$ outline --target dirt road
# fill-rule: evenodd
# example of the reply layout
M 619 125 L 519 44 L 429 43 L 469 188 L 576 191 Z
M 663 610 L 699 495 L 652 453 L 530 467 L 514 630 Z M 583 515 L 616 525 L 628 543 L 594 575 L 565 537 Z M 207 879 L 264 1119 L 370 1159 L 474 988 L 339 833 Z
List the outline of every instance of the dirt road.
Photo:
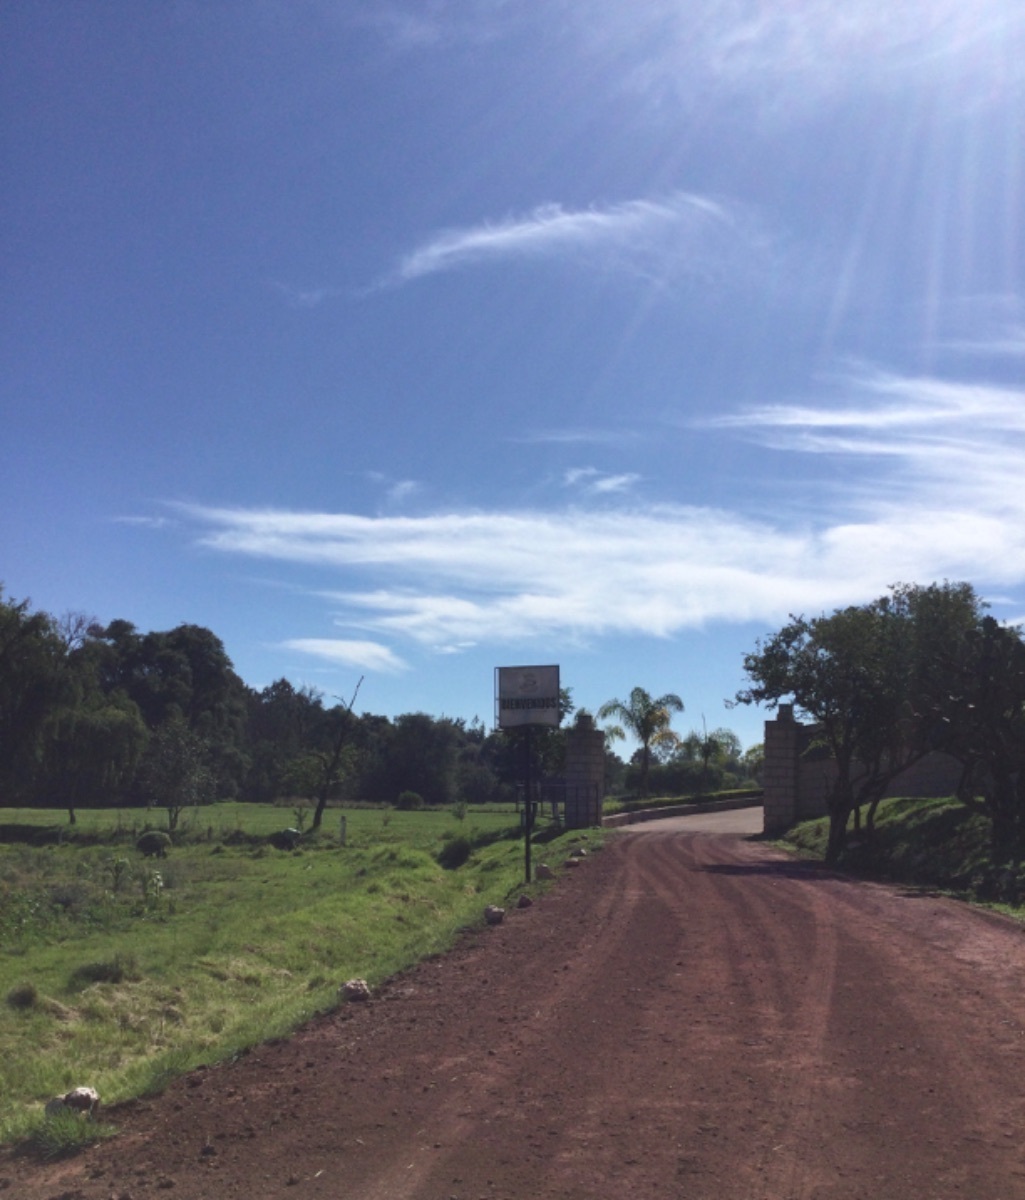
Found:
M 0 1160 L 4 1200 L 110 1200 L 310 1197 L 319 1200 L 587 1200 L 644 1196 L 693 1200 L 1016 1200 L 1025 1197 L 1025 937 L 1017 927 L 941 899 L 845 881 L 737 837 L 657 832 L 620 832 L 538 903 L 396 980 L 377 999 L 313 1023 L 294 1038 L 177 1082 L 162 1098 L 116 1113 L 122 1137 L 58 1168 Z

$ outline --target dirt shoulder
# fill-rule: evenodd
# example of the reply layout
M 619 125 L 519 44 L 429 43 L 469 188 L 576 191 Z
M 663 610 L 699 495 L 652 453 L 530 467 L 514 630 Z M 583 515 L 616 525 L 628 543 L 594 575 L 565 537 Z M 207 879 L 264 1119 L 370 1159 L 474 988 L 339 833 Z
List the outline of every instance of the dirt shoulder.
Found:
M 164 1194 L 180 1200 L 359 1197 L 363 1200 L 505 1200 L 642 1196 L 726 1200 L 791 1197 L 938 1200 L 947 1197 L 1025 1198 L 1025 990 L 1025 938 L 1017 927 L 944 900 L 841 879 L 738 837 L 656 832 L 618 834 L 537 904 L 394 980 L 376 999 L 314 1022 L 294 1037 L 178 1081 L 161 1098 L 112 1113 L 122 1136 L 67 1163 L 43 1167 L 9 1156 L 0 1159 L 0 1195 L 26 1200 L 133 1200 Z

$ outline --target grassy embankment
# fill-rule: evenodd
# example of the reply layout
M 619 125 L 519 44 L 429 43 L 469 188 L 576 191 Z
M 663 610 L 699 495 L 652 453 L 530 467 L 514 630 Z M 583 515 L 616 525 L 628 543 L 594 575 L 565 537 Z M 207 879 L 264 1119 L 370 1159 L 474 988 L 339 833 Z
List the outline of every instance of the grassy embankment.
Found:
M 634 796 L 617 796 L 606 798 L 603 807 L 604 815 L 609 816 L 617 813 L 677 807 L 682 805 L 711 804 L 734 801 L 755 800 L 761 796 L 761 789 L 755 786 L 704 792 L 698 792 L 682 795 L 658 795 L 646 797 Z
M 82 810 L 75 827 L 58 826 L 57 814 L 30 810 L 2 810 L 4 843 L 0 844 L 0 1142 L 41 1134 L 43 1101 L 76 1085 L 95 1086 L 106 1105 L 159 1090 L 173 1075 L 281 1034 L 337 1004 L 339 984 L 352 977 L 366 978 L 372 986 L 419 959 L 449 947 L 461 928 L 481 922 L 484 905 L 506 901 L 523 891 L 523 845 L 514 812 L 474 812 L 461 819 L 450 812 L 346 811 L 346 845 L 339 844 L 340 813 L 329 810 L 324 832 L 292 853 L 268 846 L 266 836 L 290 824 L 287 809 L 223 803 L 195 812 L 190 828 L 166 859 L 143 859 L 133 845 L 146 814 Z M 601 833 L 563 833 L 540 826 L 534 860 L 561 863 L 572 845 L 598 842 Z M 60 829 L 60 844 L 32 844 L 53 839 Z
M 897 798 L 883 801 L 876 816 L 874 844 L 849 826 L 849 842 L 841 866 L 843 870 L 862 876 L 932 888 L 963 899 L 982 902 L 1025 918 L 1021 903 L 1025 896 L 1025 870 L 992 865 L 989 822 L 952 798 L 919 799 Z M 804 855 L 821 859 L 825 852 L 829 824 L 825 818 L 802 823 L 786 834 L 779 844 Z

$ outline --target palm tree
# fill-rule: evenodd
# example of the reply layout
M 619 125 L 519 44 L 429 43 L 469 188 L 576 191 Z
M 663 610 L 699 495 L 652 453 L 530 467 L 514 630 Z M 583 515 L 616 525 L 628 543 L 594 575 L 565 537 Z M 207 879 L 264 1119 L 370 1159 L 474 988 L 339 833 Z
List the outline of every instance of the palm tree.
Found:
M 646 796 L 648 791 L 648 776 L 652 746 L 675 745 L 679 737 L 670 729 L 671 713 L 684 711 L 684 705 L 678 694 L 668 693 L 654 700 L 644 688 L 636 687 L 630 693 L 629 701 L 625 702 L 615 699 L 603 704 L 597 714 L 599 719 L 618 718 L 626 728 L 641 744 L 641 793 Z M 625 737 L 624 729 L 618 725 L 605 728 L 609 738 Z

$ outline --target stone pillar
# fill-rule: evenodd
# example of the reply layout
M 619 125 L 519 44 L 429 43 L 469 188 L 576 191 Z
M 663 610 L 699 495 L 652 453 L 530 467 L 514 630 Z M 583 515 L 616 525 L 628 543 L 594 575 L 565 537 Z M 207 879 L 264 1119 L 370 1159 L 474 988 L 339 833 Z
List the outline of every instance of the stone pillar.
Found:
M 797 820 L 798 784 L 798 757 L 800 725 L 794 720 L 793 705 L 780 704 L 776 720 L 765 721 L 763 780 L 764 804 L 763 831 L 767 834 L 778 834 L 791 827 Z
M 605 754 L 605 733 L 595 727 L 593 719 L 589 714 L 580 714 L 574 725 L 568 728 L 566 735 L 565 789 L 565 823 L 567 828 L 585 828 L 601 825 L 604 794 Z

